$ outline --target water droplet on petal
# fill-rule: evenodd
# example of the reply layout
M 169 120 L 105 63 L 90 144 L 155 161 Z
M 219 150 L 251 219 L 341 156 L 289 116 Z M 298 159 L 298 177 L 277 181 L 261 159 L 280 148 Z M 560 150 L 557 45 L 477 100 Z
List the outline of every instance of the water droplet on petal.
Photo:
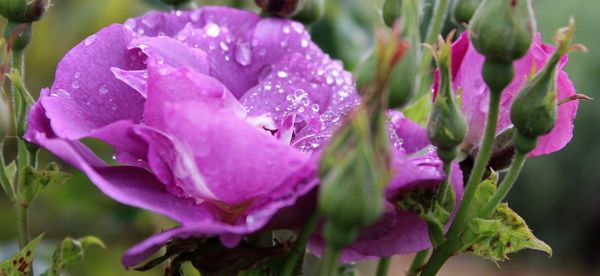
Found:
M 79 81 L 78 80 L 74 80 L 71 85 L 73 87 L 71 88 L 77 89 L 81 86 Z
M 220 48 L 224 51 L 228 51 L 229 49 L 229 48 L 225 42 L 223 41 L 219 43 Z
M 316 113 L 319 112 L 320 108 L 321 107 L 317 104 L 312 104 L 311 106 L 311 110 Z
M 235 55 L 235 58 L 238 63 L 243 66 L 248 66 L 251 62 L 252 56 L 252 52 L 250 46 L 246 43 L 238 42 Z
M 91 46 L 96 40 L 96 35 L 91 35 L 93 36 L 90 36 L 84 40 L 84 45 L 87 46 Z
M 81 73 L 77 72 L 74 74 L 74 78 L 76 78 L 76 79 L 80 77 L 81 75 Z
M 282 28 L 283 33 L 288 34 L 291 32 L 290 26 L 286 25 Z
M 286 71 L 280 70 L 277 72 L 277 76 L 280 78 L 286 78 L 288 77 L 288 73 Z
M 101 94 L 105 94 L 109 92 L 109 90 L 106 85 L 107 84 L 104 84 L 100 86 L 98 90 Z
M 220 32 L 220 27 L 217 25 L 213 23 L 208 23 L 205 27 L 206 34 L 210 37 L 211 37 L 215 38 L 219 36 Z

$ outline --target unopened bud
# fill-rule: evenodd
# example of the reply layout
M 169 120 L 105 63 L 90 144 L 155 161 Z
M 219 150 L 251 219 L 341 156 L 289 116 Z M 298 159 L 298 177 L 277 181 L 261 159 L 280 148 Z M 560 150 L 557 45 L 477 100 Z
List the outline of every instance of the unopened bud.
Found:
M 385 0 L 385 1 L 382 8 L 382 15 L 384 23 L 389 27 L 392 27 L 401 14 L 402 0 Z
M 0 14 L 6 18 L 10 21 L 17 22 L 24 22 L 29 23 L 37 21 L 41 18 L 47 9 L 49 5 L 49 0 L 0 0 Z
M 483 55 L 488 60 L 500 63 L 511 63 L 525 55 L 531 46 L 536 29 L 536 25 L 532 7 L 531 0 L 484 0 L 473 16 L 469 31 L 470 38 L 476 50 Z
M 276 16 L 283 17 L 290 17 L 296 13 L 302 8 L 304 0 L 255 0 L 255 3 L 264 11 Z
M 347 122 L 334 137 L 323 154 L 320 165 L 321 183 L 319 197 L 319 209 L 327 219 L 328 223 L 334 225 L 336 229 L 357 229 L 373 224 L 378 218 L 383 210 L 383 191 L 391 173 L 389 167 L 389 141 L 380 139 L 387 136 L 384 125 L 386 120 L 378 120 L 385 117 L 383 112 L 375 114 L 376 118 L 370 118 L 364 105 L 353 115 L 352 120 Z M 373 130 L 371 122 L 382 122 L 381 126 Z M 341 242 L 352 238 L 350 237 L 336 237 Z
M 555 125 L 557 113 L 557 101 L 556 72 L 562 56 L 577 48 L 571 46 L 571 41 L 574 31 L 574 21 L 571 21 L 569 27 L 561 29 L 556 36 L 557 48 L 546 64 L 520 92 L 516 97 L 512 104 L 510 114 L 511 120 L 517 131 L 517 138 L 515 142 L 516 149 L 522 152 L 528 152 L 534 148 L 523 144 L 518 141 L 529 137 L 533 140 L 542 135 L 549 133 Z
M 197 8 L 197 7 L 196 3 L 190 0 L 162 0 L 163 3 L 173 6 L 174 8 L 179 10 L 192 9 Z
M 466 134 L 466 122 L 454 98 L 455 97 L 452 91 L 450 67 L 451 63 L 451 39 L 452 35 L 450 35 L 447 41 L 443 41 L 440 37 L 439 50 L 434 55 L 438 65 L 440 78 L 438 93 L 433 106 L 428 123 L 427 129 L 428 137 L 431 143 L 438 148 L 438 154 L 441 159 L 446 162 L 452 161 L 456 156 L 456 149 L 463 141 Z
M 479 5 L 481 4 L 482 0 L 455 0 L 453 4 L 452 11 L 453 17 L 456 22 L 461 23 L 467 23 L 470 21 Z

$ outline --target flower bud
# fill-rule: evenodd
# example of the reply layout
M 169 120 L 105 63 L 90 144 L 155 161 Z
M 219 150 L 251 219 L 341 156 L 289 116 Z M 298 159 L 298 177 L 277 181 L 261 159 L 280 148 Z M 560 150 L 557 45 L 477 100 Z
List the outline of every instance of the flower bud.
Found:
M 11 21 L 7 21 L 5 28 L 4 36 L 8 46 L 14 51 L 20 51 L 24 50 L 31 40 L 32 34 L 32 30 L 31 23 L 22 23 Z
M 49 5 L 49 0 L 0 0 L 0 14 L 6 18 L 10 21 L 17 22 L 25 22 L 29 23 L 37 21 L 41 18 L 47 9 Z
M 383 210 L 383 190 L 391 175 L 389 167 L 389 144 L 385 124 L 385 115 L 381 111 L 369 118 L 367 110 L 363 105 L 355 114 L 350 121 L 341 128 L 334 137 L 323 154 L 320 165 L 319 171 L 321 178 L 321 183 L 319 197 L 319 208 L 332 228 L 350 230 L 368 226 L 375 222 Z M 344 236 L 336 237 L 340 244 L 345 240 L 352 240 L 349 233 L 348 237 Z M 373 121 L 377 127 L 371 128 Z
M 302 8 L 304 0 L 255 0 L 256 5 L 257 5 L 264 11 L 276 16 L 283 17 L 290 17 L 296 13 Z
M 472 42 L 477 51 L 483 55 L 489 60 L 500 63 L 511 63 L 526 54 L 532 43 L 534 35 L 536 31 L 536 25 L 531 4 L 531 0 L 484 0 L 473 16 L 470 27 L 469 34 Z
M 402 0 L 385 0 L 385 1 L 382 8 L 382 15 L 384 23 L 389 27 L 392 27 L 397 19 L 400 17 L 401 13 Z
M 450 71 L 451 59 L 451 34 L 445 42 L 440 38 L 440 47 L 438 52 L 434 56 L 438 64 L 440 79 L 439 90 L 432 109 L 428 123 L 427 129 L 428 137 L 431 143 L 438 148 L 438 154 L 441 159 L 446 162 L 452 161 L 456 156 L 456 149 L 462 142 L 466 134 L 466 122 L 454 98 L 451 86 L 451 75 Z
M 559 30 L 556 39 L 558 45 L 555 51 L 546 64 L 520 92 L 515 98 L 511 106 L 510 117 L 513 124 L 517 131 L 515 141 L 515 145 L 518 151 L 526 153 L 535 148 L 535 141 L 537 137 L 549 133 L 553 128 L 555 124 L 557 115 L 557 90 L 556 86 L 557 68 L 560 62 L 561 57 L 576 48 L 571 46 L 571 41 L 574 30 L 574 23 L 572 20 L 570 26 Z M 534 142 L 526 143 L 528 139 Z
M 470 21 L 479 5 L 481 4 L 482 0 L 455 0 L 453 4 L 452 11 L 453 17 L 456 22 L 461 23 L 467 23 Z
M 294 15 L 293 19 L 301 22 L 305 24 L 309 24 L 320 21 L 323 17 L 325 13 L 325 0 L 304 0 L 304 4 L 301 10 Z

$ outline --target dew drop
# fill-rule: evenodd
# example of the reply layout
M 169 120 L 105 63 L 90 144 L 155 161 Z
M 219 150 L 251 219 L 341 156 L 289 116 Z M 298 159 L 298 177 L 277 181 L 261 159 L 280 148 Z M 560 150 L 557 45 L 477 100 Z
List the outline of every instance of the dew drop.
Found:
M 206 34 L 210 37 L 211 37 L 215 38 L 219 36 L 220 32 L 220 27 L 217 25 L 213 23 L 208 23 L 205 27 Z
M 81 86 L 79 81 L 78 80 L 74 80 L 71 84 L 71 87 L 75 89 L 81 88 L 79 87 Z
M 277 76 L 280 78 L 286 78 L 288 77 L 288 73 L 286 71 L 280 70 L 277 72 Z
M 101 94 L 106 94 L 110 91 L 109 90 L 106 85 L 107 84 L 104 84 L 100 86 L 98 90 Z
M 80 74 L 82 73 L 76 72 L 73 77 L 77 79 L 78 78 L 82 75 Z
M 309 41 L 303 38 L 301 41 L 301 47 L 305 48 L 308 47 L 309 42 L 307 42 Z
M 93 36 L 90 36 L 84 40 L 84 45 L 86 46 L 90 46 L 95 43 L 96 39 L 96 35 L 91 35 Z
M 288 34 L 292 31 L 291 30 L 290 26 L 286 25 L 282 28 L 283 33 Z
M 235 58 L 238 63 L 243 66 L 247 66 L 250 65 L 252 57 L 252 53 L 250 47 L 248 43 L 244 43 L 238 42 L 235 54 Z
M 229 48 L 225 42 L 223 41 L 219 43 L 219 47 L 224 51 L 228 51 L 229 49 Z
M 319 112 L 320 108 L 321 107 L 317 104 L 312 104 L 311 106 L 311 110 L 316 113 Z

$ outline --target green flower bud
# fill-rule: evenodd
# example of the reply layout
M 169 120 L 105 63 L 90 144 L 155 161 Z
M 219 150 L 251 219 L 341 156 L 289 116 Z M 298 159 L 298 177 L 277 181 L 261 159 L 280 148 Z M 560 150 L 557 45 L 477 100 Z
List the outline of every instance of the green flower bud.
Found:
M 453 4 L 452 11 L 453 17 L 456 22 L 463 23 L 467 23 L 470 21 L 479 5 L 481 4 L 482 0 L 455 0 Z
M 473 16 L 469 31 L 470 38 L 477 51 L 483 55 L 489 60 L 500 63 L 511 63 L 526 54 L 532 43 L 534 35 L 536 31 L 536 25 L 531 4 L 531 0 L 484 0 Z
M 515 139 L 515 145 L 518 150 L 524 153 L 528 152 L 534 148 L 535 144 L 535 139 L 540 136 L 548 133 L 552 130 L 555 124 L 557 115 L 557 93 L 556 82 L 557 70 L 561 57 L 570 51 L 576 48 L 571 45 L 571 41 L 574 30 L 574 22 L 571 21 L 570 26 L 559 30 L 556 38 L 557 44 L 557 48 L 546 64 L 520 92 L 515 98 L 511 106 L 510 117 L 513 124 L 517 131 Z
M 452 161 L 456 156 L 456 149 L 462 142 L 466 134 L 466 122 L 454 98 L 451 86 L 451 75 L 450 71 L 451 59 L 451 35 L 445 43 L 440 37 L 439 50 L 434 56 L 437 62 L 439 70 L 440 82 L 437 96 L 434 103 L 427 126 L 427 131 L 430 142 L 438 148 L 438 154 L 441 159 L 446 162 Z
M 0 14 L 6 18 L 10 21 L 19 22 L 25 22 L 29 23 L 37 21 L 41 18 L 49 6 L 49 0 L 0 0 Z
M 377 57 L 372 52 L 366 59 L 362 61 L 354 75 L 356 78 L 356 83 L 358 92 L 364 97 L 363 93 L 367 90 L 369 86 L 373 85 L 375 82 L 376 73 L 377 69 Z
M 368 226 L 375 222 L 383 210 L 383 190 L 391 175 L 389 167 L 389 144 L 385 124 L 385 116 L 382 111 L 369 118 L 366 108 L 361 107 L 349 122 L 342 127 L 334 137 L 325 151 L 321 160 L 319 171 L 321 178 L 321 183 L 319 197 L 319 209 L 327 219 L 328 223 L 335 226 L 332 228 L 350 230 Z M 353 240 L 349 237 L 337 237 L 340 241 L 347 240 Z
M 5 27 L 4 37 L 8 44 L 12 49 L 14 51 L 21 51 L 25 49 L 31 40 L 32 34 L 32 30 L 31 23 L 21 23 L 10 21 L 8 21 Z
M 283 17 L 289 17 L 293 15 L 299 11 L 303 7 L 304 0 L 255 0 L 256 5 L 257 5 L 264 11 L 276 16 Z
M 401 39 L 407 41 L 409 48 L 392 70 L 390 78 L 388 82 L 389 96 L 388 104 L 390 108 L 401 108 L 407 105 L 410 101 L 415 93 L 416 77 L 418 71 L 421 52 L 421 44 L 419 26 L 419 1 L 413 0 L 404 0 L 402 3 Z
M 385 0 L 385 1 L 382 8 L 382 15 L 384 23 L 389 27 L 392 27 L 397 19 L 400 17 L 401 13 L 402 0 Z
M 325 11 L 325 0 L 304 0 L 304 4 L 301 10 L 297 14 L 293 16 L 293 19 L 301 22 L 305 24 L 309 24 L 314 23 L 320 21 L 324 17 Z

